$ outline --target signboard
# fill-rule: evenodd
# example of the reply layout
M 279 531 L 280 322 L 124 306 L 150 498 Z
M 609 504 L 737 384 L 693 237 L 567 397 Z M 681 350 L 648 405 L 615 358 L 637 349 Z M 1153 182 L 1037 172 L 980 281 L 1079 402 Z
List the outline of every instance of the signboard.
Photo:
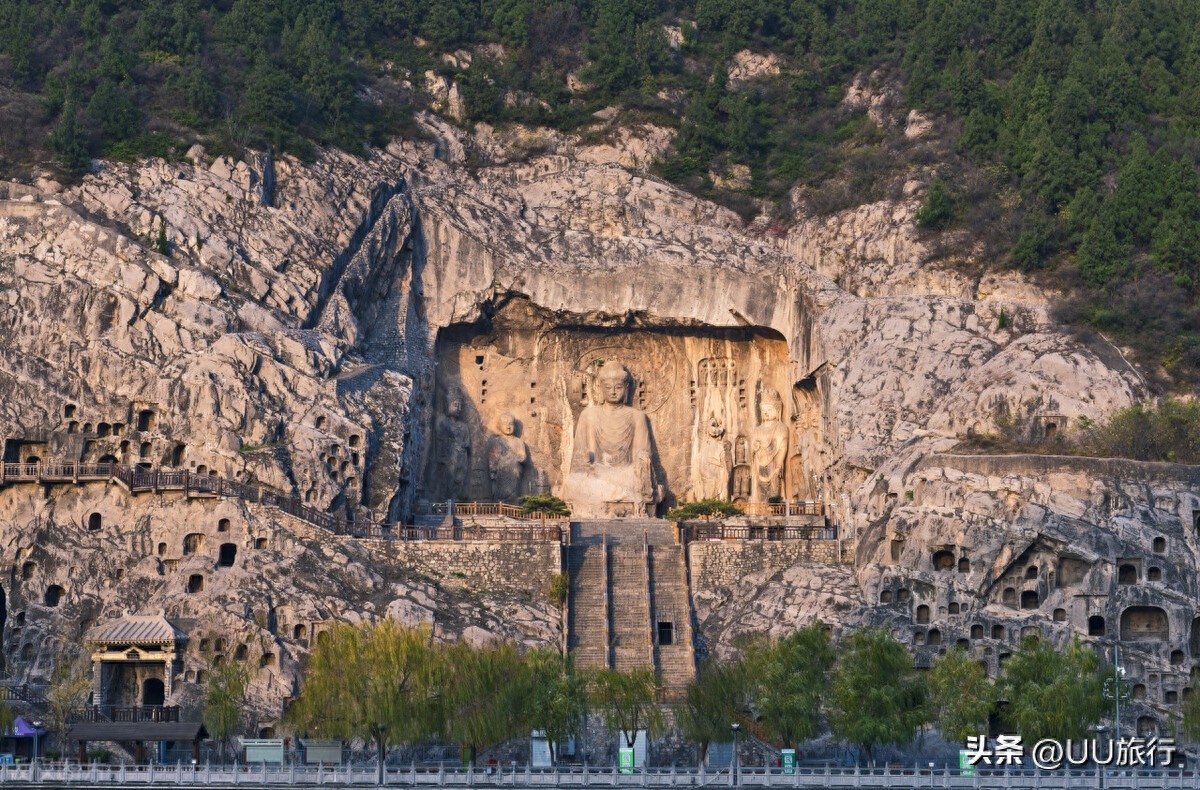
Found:
M 781 759 L 782 773 L 785 775 L 795 775 L 796 771 L 796 749 L 783 749 L 781 752 Z
M 968 777 L 975 777 L 975 766 L 970 762 L 969 757 L 971 753 L 965 750 L 960 750 L 959 755 L 959 771 L 961 776 Z
M 314 740 L 306 739 L 301 742 L 304 749 L 304 764 L 342 765 L 343 747 L 341 740 Z
M 618 764 L 619 768 L 619 773 L 626 774 L 631 774 L 634 770 L 634 749 L 630 747 L 620 747 Z
M 271 739 L 261 739 L 241 738 L 241 744 L 243 751 L 243 760 L 245 764 L 250 765 L 265 763 L 270 763 L 282 765 L 284 761 L 284 742 L 283 738 Z

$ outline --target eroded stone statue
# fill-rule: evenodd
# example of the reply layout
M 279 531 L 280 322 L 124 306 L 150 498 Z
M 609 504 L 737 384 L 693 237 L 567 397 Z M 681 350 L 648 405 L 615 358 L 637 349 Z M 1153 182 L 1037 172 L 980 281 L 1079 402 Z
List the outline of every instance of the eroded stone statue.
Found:
M 738 436 L 734 444 L 733 495 L 734 501 L 749 501 L 752 491 L 751 469 L 748 461 L 748 442 L 746 436 Z
M 719 414 L 714 411 L 709 414 L 696 450 L 694 490 L 696 499 L 728 499 L 731 469 L 731 454 L 730 443 L 724 439 L 725 425 Z
M 452 389 L 446 395 L 446 407 L 445 414 L 439 415 L 435 422 L 437 440 L 436 453 L 436 479 L 440 484 L 444 494 L 455 497 L 465 495 L 468 478 L 471 468 L 471 429 L 462 418 L 463 400 L 462 394 Z
M 593 402 L 580 413 L 576 428 L 569 475 L 564 488 L 564 496 L 571 504 L 574 513 L 586 517 L 603 517 L 628 514 L 641 515 L 651 514 L 655 500 L 651 469 L 652 446 L 649 421 L 647 414 L 627 404 L 632 377 L 623 365 L 611 362 L 602 366 L 596 378 Z
M 762 502 L 782 495 L 782 484 L 788 445 L 788 431 L 782 420 L 782 401 L 777 391 L 766 387 L 762 392 L 760 407 L 761 423 L 753 430 L 751 440 L 751 451 L 753 478 L 753 499 Z
M 487 450 L 489 477 L 492 498 L 498 501 L 514 502 L 523 494 L 522 481 L 529 462 L 529 452 L 526 443 L 517 436 L 517 421 L 510 413 L 503 413 L 499 419 L 498 426 L 500 433 L 489 440 Z

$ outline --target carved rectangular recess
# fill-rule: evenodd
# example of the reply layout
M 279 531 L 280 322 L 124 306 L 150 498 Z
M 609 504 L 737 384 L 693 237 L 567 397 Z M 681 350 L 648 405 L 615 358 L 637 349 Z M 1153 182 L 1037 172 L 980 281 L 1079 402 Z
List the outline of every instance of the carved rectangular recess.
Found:
M 753 445 L 749 438 L 761 419 L 762 400 L 776 392 L 789 439 L 781 495 L 803 499 L 816 498 L 812 474 L 800 457 L 811 452 L 816 463 L 821 400 L 814 380 L 794 387 L 786 342 L 777 331 L 757 327 L 679 327 L 623 328 L 580 326 L 518 299 L 507 302 L 488 321 L 453 325 L 439 331 L 435 345 L 435 386 L 423 423 L 428 439 L 422 464 L 420 496 L 436 501 L 454 498 L 497 500 L 495 458 L 506 454 L 495 441 L 508 414 L 514 419 L 516 435 L 528 448 L 528 462 L 520 471 L 519 493 L 560 492 L 570 469 L 577 421 L 582 410 L 599 396 L 594 376 L 605 364 L 624 365 L 634 379 L 627 403 L 647 414 L 653 439 L 655 476 L 666 502 L 687 500 L 702 494 L 701 445 L 711 439 L 713 417 L 720 422 L 718 443 L 727 443 L 731 473 L 726 499 L 734 496 L 732 469 Z

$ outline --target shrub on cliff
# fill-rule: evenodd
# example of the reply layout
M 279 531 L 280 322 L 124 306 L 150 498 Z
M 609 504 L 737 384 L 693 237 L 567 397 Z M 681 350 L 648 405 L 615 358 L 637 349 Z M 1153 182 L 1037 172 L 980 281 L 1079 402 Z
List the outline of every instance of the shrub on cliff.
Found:
M 685 504 L 668 512 L 666 516 L 668 520 L 678 522 L 705 516 L 731 516 L 742 515 L 743 511 L 735 503 L 717 499 L 706 499 Z
M 559 497 L 550 494 L 524 495 L 518 500 L 524 514 L 541 513 L 551 516 L 569 516 L 571 511 L 567 503 Z

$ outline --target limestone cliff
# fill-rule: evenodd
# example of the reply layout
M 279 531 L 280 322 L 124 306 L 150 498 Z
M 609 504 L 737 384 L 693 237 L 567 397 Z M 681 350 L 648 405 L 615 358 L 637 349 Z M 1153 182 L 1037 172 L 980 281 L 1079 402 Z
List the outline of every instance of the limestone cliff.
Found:
M 657 499 L 666 505 L 695 491 L 691 449 L 710 415 L 718 413 L 735 466 L 738 441 L 766 419 L 761 403 L 778 392 L 788 436 L 788 467 L 775 471 L 787 498 L 822 499 L 857 551 L 854 568 L 808 557 L 759 558 L 760 571 L 732 576 L 715 554 L 693 592 L 709 643 L 720 650 L 742 632 L 819 617 L 838 625 L 887 621 L 903 632 L 924 612 L 944 644 L 981 626 L 1008 629 L 977 648 L 997 656 L 1024 627 L 1087 632 L 1086 605 L 1070 604 L 1045 576 L 1070 545 L 1087 570 L 1070 585 L 1106 596 L 1107 565 L 1142 551 L 1143 527 L 1157 522 L 1186 558 L 1160 572 L 1145 606 L 1166 607 L 1173 644 L 1192 615 L 1179 591 L 1195 586 L 1188 475 L 1171 471 L 1156 485 L 1134 483 L 1150 471 L 1081 466 L 1061 481 L 1041 479 L 1042 460 L 1012 460 L 1008 473 L 967 472 L 997 462 L 940 455 L 968 433 L 991 431 L 998 416 L 1019 414 L 1066 431 L 1080 416 L 1097 420 L 1146 396 L 1140 378 L 1113 347 L 1081 343 L 1050 321 L 1044 297 L 1015 274 L 979 280 L 933 264 L 913 222 L 920 181 L 901 199 L 808 219 L 770 235 L 639 170 L 662 141 L 656 131 L 590 147 L 579 140 L 547 140 L 537 153 L 482 126 L 473 136 L 427 118 L 428 141 L 400 141 L 364 160 L 325 150 L 312 163 L 258 156 L 239 163 L 192 149 L 189 162 L 105 163 L 75 186 L 9 187 L 0 204 L 0 275 L 4 281 L 0 424 L 7 460 L 111 461 L 219 475 L 280 490 L 318 509 L 385 522 L 408 518 L 424 500 L 462 495 L 487 498 L 490 470 L 483 450 L 504 414 L 513 418 L 530 450 L 523 490 L 561 490 L 590 364 L 616 358 L 629 368 L 658 440 Z M 263 647 L 258 692 L 275 703 L 288 692 L 316 623 L 393 613 L 547 643 L 560 638 L 540 587 L 559 560 L 546 558 L 503 583 L 485 579 L 473 606 L 449 580 L 373 545 L 331 536 L 260 506 L 125 493 L 111 485 L 11 486 L 5 489 L 4 562 L 14 563 L 6 610 L 26 613 L 19 630 L 10 614 L 3 644 L 8 671 L 27 678 L 45 673 L 53 645 L 78 638 L 79 621 L 156 608 Z M 1140 659 L 1162 679 L 1182 665 L 1151 650 Z M 236 566 L 212 569 L 222 541 L 240 546 Z M 456 426 L 438 418 L 455 396 L 466 401 Z M 956 576 L 932 567 L 935 550 L 952 554 Z M 1037 613 L 1021 610 L 1021 592 L 1038 585 Z M 1036 554 L 1039 577 L 1009 582 Z M 62 604 L 45 606 L 47 584 L 62 586 Z M 1114 601 L 1103 605 L 1110 632 L 1122 617 Z M 187 551 L 184 537 L 201 534 L 204 552 Z M 217 534 L 222 517 L 236 524 L 234 539 Z M 184 592 L 192 574 L 204 576 L 202 591 Z M 87 530 L 91 512 L 103 514 L 98 535 Z

